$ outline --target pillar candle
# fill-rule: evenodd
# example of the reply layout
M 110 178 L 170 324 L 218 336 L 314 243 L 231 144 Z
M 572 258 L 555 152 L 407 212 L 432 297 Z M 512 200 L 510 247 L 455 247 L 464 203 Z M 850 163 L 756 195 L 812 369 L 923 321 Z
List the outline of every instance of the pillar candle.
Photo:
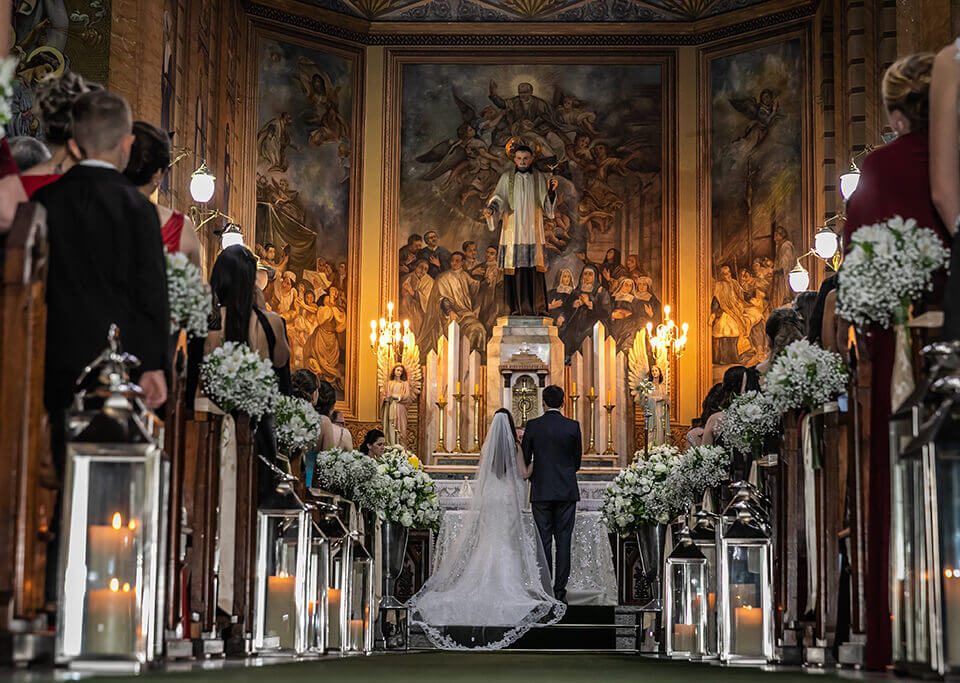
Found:
M 946 649 L 947 661 L 952 667 L 960 663 L 960 572 L 948 569 L 944 573 L 945 577 L 943 581 L 944 595 L 944 628 L 947 638 Z
M 479 395 L 480 391 L 480 385 L 479 383 L 475 383 L 475 387 L 474 392 L 475 395 Z
M 578 383 L 574 382 L 572 384 L 572 394 L 575 395 L 577 394 L 577 384 Z
M 356 619 L 349 622 L 349 632 L 350 640 L 349 649 L 354 650 L 362 650 L 364 646 L 364 621 L 361 619 Z
M 131 581 L 135 576 L 136 559 L 134 555 L 133 535 L 135 527 L 123 526 L 120 513 L 114 513 L 111 523 L 107 525 L 91 525 L 88 530 L 87 566 L 93 580 L 106 584 L 109 578 L 117 577 L 123 581 Z
M 763 656 L 763 609 L 746 606 L 735 608 L 734 630 L 734 653 L 738 655 L 753 656 Z
M 735 608 L 747 606 L 752 606 L 757 604 L 757 586 L 751 583 L 749 584 L 730 584 L 730 603 L 731 607 Z
M 133 655 L 136 644 L 136 626 L 135 621 L 136 593 L 125 583 L 122 591 L 119 580 L 112 578 L 107 588 L 90 591 L 87 597 L 86 619 L 84 629 L 85 636 L 83 649 L 86 654 L 113 655 Z
M 295 576 L 267 576 L 267 591 L 265 603 L 265 626 L 264 635 L 269 636 L 279 636 L 281 648 L 292 649 L 295 645 L 295 627 L 296 617 L 295 594 Z
M 606 395 L 606 404 L 608 405 L 612 405 L 612 394 L 611 390 L 608 389 Z
M 458 381 L 456 383 L 456 394 L 460 394 L 461 392 L 461 383 L 462 382 Z
M 699 648 L 696 647 L 697 637 L 697 626 L 693 624 L 675 624 L 673 634 L 673 650 L 680 652 L 698 653 Z
M 591 386 L 589 391 L 589 395 L 592 397 L 596 396 L 595 395 L 595 387 Z
M 341 590 L 331 587 L 327 589 L 328 611 L 328 647 L 332 649 L 337 649 L 341 648 L 340 626 L 340 616 Z

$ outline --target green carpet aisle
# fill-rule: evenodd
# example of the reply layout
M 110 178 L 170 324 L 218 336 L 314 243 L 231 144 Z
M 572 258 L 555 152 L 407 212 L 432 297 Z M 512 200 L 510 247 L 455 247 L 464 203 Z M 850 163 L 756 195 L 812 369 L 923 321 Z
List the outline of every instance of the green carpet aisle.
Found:
M 85 683 L 146 683 L 315 683 L 319 681 L 335 681 L 339 683 L 452 683 L 513 683 L 638 683 L 759 683 L 764 680 L 773 683 L 812 683 L 812 676 L 797 670 L 775 672 L 646 659 L 636 655 L 578 655 L 510 653 L 451 653 L 445 652 L 328 660 L 261 667 L 228 667 L 214 671 L 197 670 L 184 673 L 157 673 L 138 678 L 110 677 L 84 679 Z M 819 679 L 840 680 L 832 671 L 815 673 Z

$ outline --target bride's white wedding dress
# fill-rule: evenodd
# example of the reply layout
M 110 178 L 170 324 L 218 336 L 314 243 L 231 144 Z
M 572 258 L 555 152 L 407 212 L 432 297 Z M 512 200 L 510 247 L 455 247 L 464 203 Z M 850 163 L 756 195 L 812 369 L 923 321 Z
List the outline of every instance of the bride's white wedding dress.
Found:
M 448 544 L 435 563 L 435 570 L 423 587 L 409 602 L 411 624 L 420 625 L 433 645 L 445 649 L 499 649 L 512 644 L 535 625 L 557 623 L 566 612 L 566 604 L 554 598 L 550 576 L 541 542 L 531 515 L 523 513 L 526 489 L 517 465 L 517 444 L 505 414 L 496 414 L 482 449 L 478 472 L 468 510 L 464 514 L 463 525 L 454 542 Z

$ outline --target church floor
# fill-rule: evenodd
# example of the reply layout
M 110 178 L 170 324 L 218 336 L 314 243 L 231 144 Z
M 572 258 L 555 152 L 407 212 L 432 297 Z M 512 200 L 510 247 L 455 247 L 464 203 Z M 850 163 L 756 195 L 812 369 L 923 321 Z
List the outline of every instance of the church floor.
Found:
M 735 668 L 652 659 L 632 654 L 472 653 L 424 653 L 401 655 L 379 655 L 360 658 L 332 659 L 265 666 L 254 664 L 246 666 L 239 662 L 210 662 L 185 666 L 186 671 L 155 672 L 139 677 L 102 677 L 84 678 L 84 683 L 127 683 L 132 681 L 159 683 L 312 683 L 321 680 L 355 683 L 475 683 L 563 683 L 567 682 L 602 683 L 660 683 L 745 682 L 771 680 L 775 683 L 811 683 L 811 676 L 836 680 L 888 679 L 893 677 L 865 675 L 853 671 L 784 669 Z M 43 672 L 21 672 L 10 675 L 0 671 L 0 681 L 15 683 L 40 683 L 57 680 L 75 680 L 75 674 Z

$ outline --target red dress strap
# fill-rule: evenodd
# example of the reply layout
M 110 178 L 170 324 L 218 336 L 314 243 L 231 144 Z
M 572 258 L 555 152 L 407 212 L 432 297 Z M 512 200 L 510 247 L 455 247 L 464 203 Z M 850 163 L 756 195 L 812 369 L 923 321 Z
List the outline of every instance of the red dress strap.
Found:
M 32 198 L 33 194 L 43 187 L 52 183 L 62 177 L 62 174 L 46 174 L 44 175 L 21 175 L 19 176 L 25 192 L 28 198 Z
M 163 243 L 168 252 L 172 253 L 176 253 L 180 251 L 180 242 L 185 218 L 184 214 L 175 211 L 161 229 Z

